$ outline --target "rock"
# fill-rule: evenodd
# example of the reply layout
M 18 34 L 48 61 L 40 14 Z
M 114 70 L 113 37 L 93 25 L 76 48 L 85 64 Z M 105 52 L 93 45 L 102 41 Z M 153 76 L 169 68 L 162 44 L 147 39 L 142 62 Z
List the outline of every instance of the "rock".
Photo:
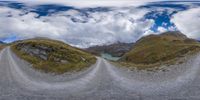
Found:
M 40 58 L 44 60 L 48 60 L 48 52 L 45 50 L 43 50 L 48 48 L 42 47 L 43 48 L 42 50 L 40 46 L 39 49 L 37 46 L 35 47 L 36 46 L 32 47 L 34 46 L 24 45 L 22 44 L 18 46 L 19 48 L 18 47 L 19 50 L 28 54 L 32 56 L 35 56 Z
M 86 59 L 82 57 L 81 58 L 82 61 L 86 61 Z
M 44 60 L 48 60 L 48 57 L 44 55 L 39 55 L 38 57 Z
M 26 53 L 32 56 L 38 57 L 39 58 L 43 60 L 48 60 L 49 56 L 49 53 L 53 51 L 54 50 L 50 47 L 41 45 L 34 45 L 34 46 L 32 45 L 18 44 L 17 48 L 21 51 Z M 69 62 L 68 61 L 58 57 L 53 57 L 52 60 L 56 62 L 65 64 Z M 81 58 L 84 62 L 86 59 L 82 57 Z
M 59 62 L 61 60 L 58 58 L 53 58 L 54 61 Z
M 68 63 L 68 61 L 66 60 L 61 60 L 60 62 L 64 64 Z
M 29 50 L 27 48 L 23 48 L 19 51 L 26 52 Z
M 21 46 L 23 47 L 19 46 L 18 49 L 19 49 L 23 52 L 29 53 L 28 52 L 28 51 L 30 47 L 28 46 L 23 46 L 25 47 Z
M 34 49 L 36 48 L 32 49 L 29 49 L 29 51 L 35 55 L 39 55 L 40 54 L 40 50 L 38 49 Z
M 40 54 L 45 55 L 47 55 L 47 52 L 43 50 L 42 51 L 41 49 Z
M 37 47 L 44 50 L 48 50 L 49 48 L 45 46 L 39 46 Z

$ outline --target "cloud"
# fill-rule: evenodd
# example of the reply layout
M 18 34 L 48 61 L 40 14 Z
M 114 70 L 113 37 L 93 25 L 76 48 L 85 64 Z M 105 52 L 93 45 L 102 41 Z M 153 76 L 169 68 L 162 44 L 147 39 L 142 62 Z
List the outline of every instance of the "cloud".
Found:
M 127 8 L 115 8 L 110 11 L 106 12 L 95 12 L 87 13 L 87 16 L 83 15 L 86 13 L 74 10 L 70 10 L 62 12 L 59 12 L 55 14 L 47 16 L 43 16 L 38 18 L 38 14 L 31 12 L 26 12 L 22 10 L 18 10 L 10 8 L 4 7 L 0 7 L 0 24 L 0 29 L 1 27 L 0 34 L 1 32 L 0 38 L 11 37 L 15 36 L 19 39 L 24 39 L 38 37 L 46 37 L 61 40 L 78 47 L 86 47 L 94 45 L 99 45 L 113 43 L 118 41 L 123 42 L 133 42 L 142 37 L 145 32 L 148 32 L 153 25 L 154 21 L 150 19 L 143 19 L 143 16 L 149 11 L 145 9 Z
M 37 37 L 46 37 L 63 41 L 71 45 L 84 48 L 90 46 L 97 45 L 110 44 L 116 42 L 134 42 L 144 35 L 154 34 L 158 34 L 170 30 L 176 30 L 177 28 L 191 37 L 195 37 L 196 38 L 200 37 L 197 30 L 199 26 L 198 21 L 190 21 L 187 23 L 185 23 L 186 20 L 193 19 L 192 20 L 196 18 L 198 20 L 197 14 L 200 10 L 196 11 L 191 10 L 178 13 L 172 18 L 171 22 L 168 15 L 177 10 L 170 8 L 163 8 L 159 7 L 158 9 L 145 8 L 129 7 L 122 6 L 124 7 L 109 7 L 109 11 L 89 11 L 81 9 L 70 9 L 49 14 L 43 16 L 39 16 L 39 13 L 30 11 L 22 9 L 17 9 L 6 7 L 0 7 L 0 23 L 4 23 L 0 25 L 0 40 L 10 41 L 18 39 L 25 39 Z M 45 0 L 38 3 L 41 4 L 44 2 L 58 2 Z M 82 3 L 79 2 L 77 6 L 75 2 L 72 3 L 80 8 Z M 37 6 L 33 6 L 29 8 L 35 10 Z M 144 17 L 148 14 L 154 17 Z M 158 13 L 158 15 L 155 15 L 150 12 Z M 167 13 L 163 15 L 162 14 L 165 10 Z M 176 26 L 176 27 L 171 24 L 172 21 Z M 102 3 L 102 5 L 106 5 L 106 3 Z M 60 3 L 65 2 L 61 0 Z M 195 27 L 195 28 L 192 32 L 191 30 Z M 186 18 L 190 15 L 189 19 Z M 86 5 L 90 7 L 90 4 Z M 160 13 L 162 16 L 158 16 Z M 162 18 L 167 16 L 165 19 Z M 105 0 L 101 2 L 106 2 Z M 68 3 L 70 2 L 66 1 Z
M 200 22 L 199 24 L 200 20 L 200 8 L 193 8 L 188 10 L 180 12 L 179 12 L 173 16 L 173 18 L 171 20 L 181 32 L 187 35 L 188 37 L 196 39 L 200 39 Z
M 162 27 L 158 27 L 158 32 L 160 33 L 168 31 L 166 28 Z
M 23 2 L 30 5 L 46 4 L 60 4 L 69 6 L 73 6 L 78 8 L 91 7 L 118 7 L 134 6 L 142 5 L 149 2 L 161 1 L 163 0 L 137 0 L 139 1 L 133 0 L 9 0 L 12 1 L 18 1 Z

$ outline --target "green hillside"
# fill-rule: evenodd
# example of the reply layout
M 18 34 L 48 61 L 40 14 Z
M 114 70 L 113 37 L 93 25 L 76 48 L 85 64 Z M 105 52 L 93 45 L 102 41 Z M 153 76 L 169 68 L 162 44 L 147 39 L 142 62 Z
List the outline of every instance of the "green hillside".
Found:
M 121 62 L 122 63 L 126 65 L 132 65 L 138 67 L 139 69 L 150 68 L 163 63 L 170 63 L 175 62 L 177 58 L 180 58 L 188 54 L 192 54 L 198 52 L 200 49 L 200 43 L 195 40 L 187 38 L 186 36 L 179 32 L 166 32 L 160 35 L 152 35 L 146 36 L 137 41 L 132 50 L 124 55 L 120 60 Z
M 62 42 L 53 40 L 45 39 L 32 39 L 28 40 L 20 41 L 14 43 L 11 48 L 19 57 L 27 61 L 32 64 L 33 64 L 33 68 L 46 72 L 56 73 L 58 74 L 62 74 L 66 72 L 74 72 L 82 70 L 89 67 L 90 66 L 96 62 L 96 58 L 92 55 L 88 53 L 84 52 L 79 49 L 72 47 Z

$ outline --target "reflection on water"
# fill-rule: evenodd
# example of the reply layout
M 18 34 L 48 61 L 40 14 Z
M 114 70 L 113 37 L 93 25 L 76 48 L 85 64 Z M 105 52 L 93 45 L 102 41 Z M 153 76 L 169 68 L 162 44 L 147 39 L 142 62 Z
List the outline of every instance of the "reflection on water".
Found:
M 102 53 L 101 56 L 103 58 L 108 59 L 106 60 L 116 61 L 120 59 L 120 57 L 114 57 L 111 55 L 107 53 Z

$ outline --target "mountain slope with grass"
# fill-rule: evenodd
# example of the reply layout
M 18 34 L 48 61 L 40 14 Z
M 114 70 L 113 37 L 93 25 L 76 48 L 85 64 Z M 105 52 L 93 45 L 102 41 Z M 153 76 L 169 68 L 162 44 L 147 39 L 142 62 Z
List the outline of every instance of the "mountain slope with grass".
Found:
M 40 39 L 32 39 L 15 42 L 11 47 L 12 51 L 18 56 L 26 61 L 27 61 L 32 64 L 33 68 L 46 72 L 54 73 L 58 74 L 62 74 L 66 72 L 74 72 L 82 70 L 89 67 L 90 66 L 96 62 L 96 58 L 94 56 L 79 49 L 68 45 L 62 42 L 54 40 L 46 39 L 38 38 Z
M 127 52 L 120 60 L 121 63 L 125 65 L 131 66 L 135 66 L 140 69 L 150 68 L 164 63 L 169 63 L 169 64 L 174 62 L 179 58 L 196 53 L 200 51 L 200 44 L 198 41 L 191 39 L 187 38 L 186 36 L 179 32 L 166 32 L 159 35 L 152 35 L 146 36 L 138 40 L 135 44 L 132 50 L 129 51 L 131 52 Z

